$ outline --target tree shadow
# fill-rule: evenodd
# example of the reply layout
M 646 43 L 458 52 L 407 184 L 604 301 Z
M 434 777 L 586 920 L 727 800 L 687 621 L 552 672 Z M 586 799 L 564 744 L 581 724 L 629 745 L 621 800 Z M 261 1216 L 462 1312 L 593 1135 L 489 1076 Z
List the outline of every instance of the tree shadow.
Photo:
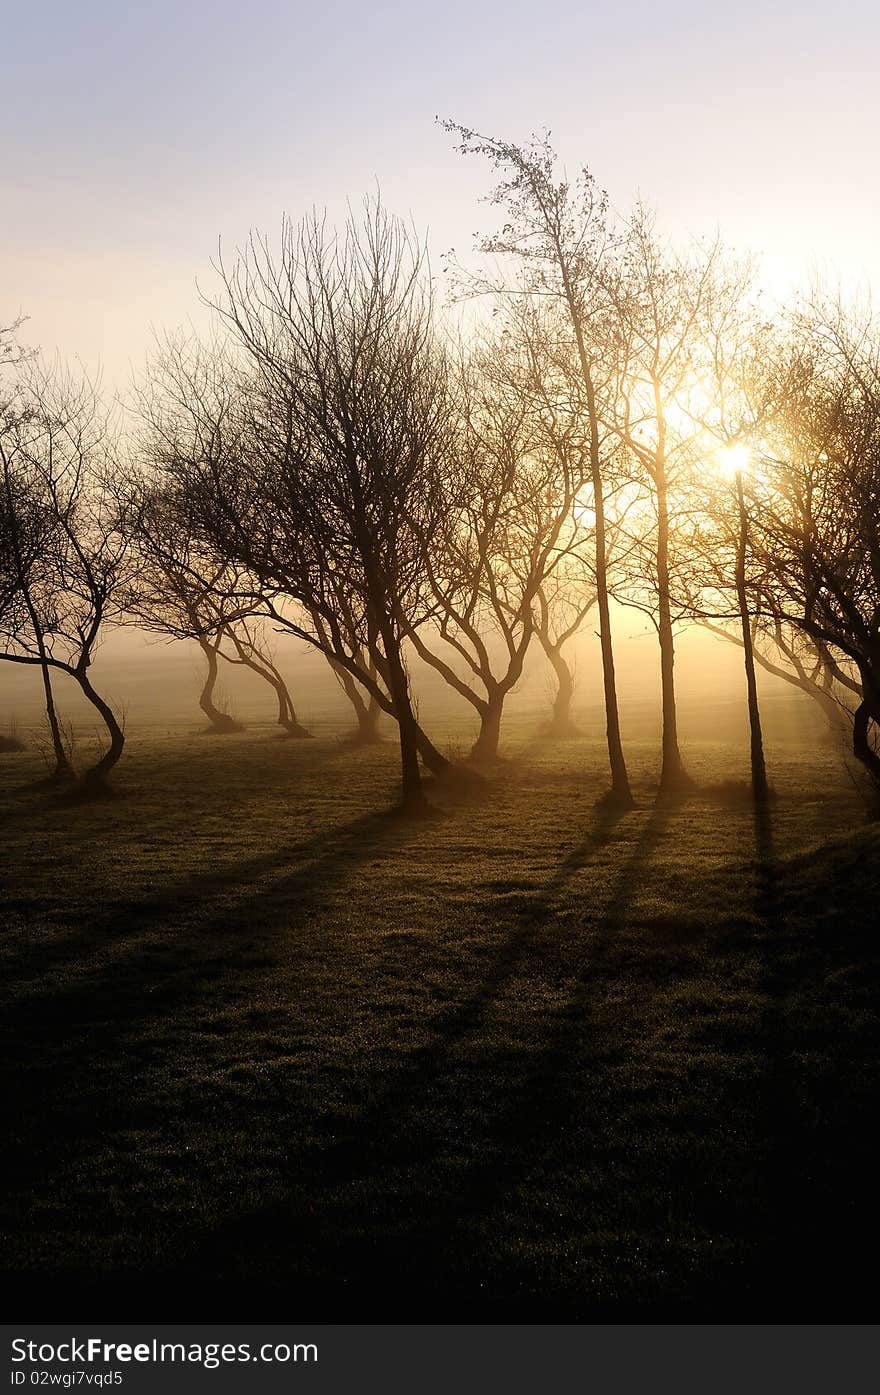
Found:
M 756 912 L 759 918 L 768 925 L 772 925 L 777 913 L 777 862 L 774 844 L 772 806 L 769 802 L 752 799 L 752 811 L 756 859 Z
M 825 1320 L 867 1320 L 866 1295 L 871 1291 L 877 1231 L 880 1226 L 870 1098 L 880 1085 L 875 1036 L 865 1031 L 866 1013 L 875 1021 L 880 1007 L 880 952 L 873 909 L 878 891 L 876 870 L 844 844 L 783 861 L 775 854 L 771 809 L 755 809 L 756 911 L 765 1003 L 760 1027 L 765 1066 L 759 1105 L 760 1148 L 763 1152 L 767 1223 L 762 1250 L 767 1292 L 785 1293 L 790 1312 Z
M 808 1238 L 821 1234 L 825 1256 L 840 1261 L 846 1248 L 830 1241 L 831 1206 L 805 1232 L 804 1219 L 818 1201 L 802 1127 L 792 1122 L 793 1084 L 777 1066 L 779 1023 L 765 1022 L 763 1038 L 769 1061 L 764 1095 L 755 1106 L 768 1151 L 765 1200 L 732 1203 L 694 1145 L 685 1157 L 654 1158 L 657 1191 L 682 1188 L 698 1224 L 722 1234 L 735 1223 L 750 1257 L 745 1267 L 710 1247 L 697 1265 L 689 1253 L 667 1264 L 665 1286 L 646 1290 L 636 1254 L 617 1253 L 618 1291 L 606 1296 L 586 1271 L 580 1291 L 565 1282 L 539 1290 L 529 1264 L 487 1267 L 487 1238 L 495 1215 L 536 1175 L 608 1165 L 609 1113 L 638 1109 L 615 1092 L 615 1072 L 626 1069 L 640 1014 L 678 968 L 674 955 L 661 971 L 655 962 L 629 990 L 633 1008 L 620 1018 L 603 998 L 631 963 L 621 945 L 632 901 L 668 824 L 670 808 L 659 802 L 639 834 L 581 951 L 566 1002 L 549 1015 L 539 1046 L 513 1065 L 495 1050 L 476 1067 L 458 1048 L 477 1030 L 548 922 L 556 896 L 606 842 L 610 830 L 598 828 L 566 858 L 512 931 L 476 993 L 431 1024 L 435 1039 L 375 1093 L 347 1130 L 298 1157 L 292 1193 L 225 1223 L 193 1245 L 189 1260 L 193 1273 L 221 1287 L 244 1279 L 270 1299 L 289 1285 L 313 1302 L 316 1317 L 329 1309 L 378 1316 L 384 1311 L 415 1319 L 425 1316 L 586 1320 L 606 1316 L 759 1314 L 777 1310 L 780 1292 L 785 1294 L 784 1312 L 815 1311 L 817 1264 Z M 460 1111 L 482 1094 L 482 1136 L 446 1185 L 426 1176 L 424 1160 L 441 1158 L 458 1131 Z M 633 1146 L 642 1150 L 620 1168 L 617 1226 L 656 1219 L 657 1198 L 628 1191 L 655 1147 L 649 1134 Z M 766 811 L 755 811 L 756 895 L 763 915 L 777 894 L 771 823 Z M 749 1082 L 745 1079 L 729 1103 L 748 1106 Z M 697 1094 L 691 1126 L 706 1127 Z M 590 1226 L 588 1196 L 574 1224 Z M 732 1161 L 728 1185 L 736 1186 L 737 1163 Z M 286 1254 L 293 1246 L 300 1257 L 292 1267 Z M 801 1243 L 790 1246 L 797 1225 Z
M 726 1087 L 716 1113 L 701 1104 L 700 1058 L 696 1059 L 687 1151 L 666 1119 L 664 1041 L 657 1047 L 641 1037 L 654 1000 L 688 972 L 689 945 L 673 943 L 662 915 L 632 907 L 675 810 L 659 801 L 649 813 L 630 816 L 631 843 L 618 835 L 618 816 L 600 809 L 583 841 L 564 856 L 541 888 L 508 911 L 475 986 L 388 1038 L 389 1048 L 347 1079 L 345 1063 L 321 1060 L 313 1113 L 302 1112 L 302 1082 L 316 1066 L 291 1064 L 278 1087 L 259 1083 L 220 1097 L 223 1111 L 238 1110 L 232 1142 L 242 1196 L 178 1217 L 176 1235 L 145 1247 L 140 1266 L 106 1276 L 71 1265 L 44 1282 L 44 1293 L 62 1286 L 121 1315 L 160 1286 L 170 1300 L 201 1303 L 206 1316 L 221 1298 L 252 1306 L 254 1317 L 297 1308 L 304 1319 L 468 1319 L 581 1320 L 634 1316 L 767 1315 L 779 1284 L 803 1300 L 817 1266 L 807 1253 L 819 1194 L 808 1176 L 816 1146 L 795 1106 L 794 1051 L 783 1003 L 804 966 L 777 928 L 791 912 L 791 869 L 776 866 L 771 819 L 755 818 L 755 906 L 763 971 L 780 979 L 777 1018 L 768 1013 L 755 1041 L 770 1061 L 758 1101 L 765 1203 L 742 1220 L 752 1251 L 748 1265 L 719 1251 L 698 1262 L 687 1252 L 646 1256 L 626 1240 L 668 1214 L 723 1235 L 731 1203 L 718 1186 L 738 1179 L 707 1163 L 706 1131 L 725 1127 L 722 1109 L 752 1092 L 752 1077 Z M 187 1021 L 200 994 L 220 1016 L 228 1004 L 259 1000 L 278 973 L 278 945 L 333 974 L 345 961 L 313 933 L 330 896 L 344 892 L 371 859 L 406 848 L 422 830 L 387 816 L 371 815 L 187 881 L 155 897 L 100 915 L 78 941 L 83 950 L 98 934 L 121 955 L 110 1002 L 100 967 L 38 999 L 9 1023 L 20 1059 L 36 1054 L 15 1090 L 38 1149 L 14 1162 L 51 1178 L 95 1138 L 163 1124 L 162 1106 L 132 1100 L 131 1039 L 161 1021 Z M 533 1211 L 515 1209 L 523 1192 L 561 1209 L 541 1211 L 541 1224 L 560 1249 L 589 1234 L 579 1274 L 509 1250 L 496 1255 L 495 1231 L 510 1234 L 509 1210 L 526 1227 Z M 657 1049 L 653 1097 L 633 1074 L 639 1055 Z M 840 968 L 835 935 L 825 926 L 813 958 Z M 604 887 L 598 858 L 611 842 L 623 854 Z M 824 1138 L 828 1185 L 843 1185 L 844 1169 Z M 730 964 L 713 944 L 707 952 L 721 994 Z M 759 1230 L 776 1207 L 782 1214 L 770 1255 Z M 566 894 L 574 880 L 593 869 L 580 901 Z M 840 1262 L 824 1219 L 823 1256 Z M 103 1079 L 83 1084 L 83 1061 L 92 1062 Z M 42 1041 L 46 1036 L 65 1050 L 51 1061 Z M 207 1114 L 212 1105 L 192 1087 L 191 1102 Z M 711 1062 L 725 1047 L 720 1034 L 706 1054 Z M 865 1138 L 850 1126 L 844 1138 L 865 1148 Z M 799 892 L 805 907 L 816 898 L 811 884 Z M 752 930 L 737 926 L 736 954 Z M 790 1247 L 798 1219 L 804 1236 Z
M 15 1063 L 8 1084 L 9 1107 L 19 1115 L 18 1146 L 8 1147 L 5 1161 L 9 1183 L 56 1170 L 67 1152 L 76 1153 L 84 1137 L 131 1122 L 131 1073 L 138 1064 L 129 1044 L 153 1024 L 185 1020 L 192 997 L 206 994 L 218 1014 L 229 1002 L 256 1000 L 275 967 L 275 946 L 283 935 L 286 953 L 309 953 L 310 929 L 334 889 L 343 886 L 366 860 L 404 845 L 417 829 L 388 813 L 367 815 L 321 832 L 314 838 L 190 878 L 158 894 L 96 913 L 77 934 L 65 936 L 52 957 L 53 980 L 7 1007 L 4 1016 L 5 1059 Z M 35 942 L 16 965 L 24 981 L 47 969 L 47 945 Z M 101 948 L 96 961 L 77 966 L 78 953 L 93 950 L 97 941 Z M 84 1063 L 98 1063 L 95 1075 L 84 1081 Z
M 184 1266 L 193 1274 L 223 1286 L 245 1282 L 270 1298 L 301 1278 L 313 1303 L 332 1303 L 367 1315 L 382 1307 L 396 1315 L 427 1314 L 438 1303 L 443 1316 L 463 1316 L 470 1301 L 491 1312 L 496 1302 L 507 1313 L 517 1309 L 516 1295 L 498 1290 L 493 1299 L 482 1290 L 479 1259 L 463 1232 L 476 1216 L 486 1216 L 557 1145 L 580 1101 L 570 1068 L 591 1029 L 600 1034 L 590 1049 L 600 1055 L 616 1048 L 589 1012 L 609 946 L 625 921 L 632 894 L 667 824 L 665 810 L 652 811 L 618 874 L 606 904 L 574 946 L 573 982 L 567 1000 L 546 1024 L 541 1044 L 512 1073 L 504 1059 L 467 1067 L 459 1049 L 477 1031 L 529 952 L 537 950 L 558 894 L 606 843 L 618 818 L 606 813 L 579 847 L 564 860 L 534 902 L 521 913 L 474 994 L 431 1020 L 432 1041 L 411 1053 L 404 1067 L 378 1086 L 348 1127 L 298 1156 L 290 1195 L 231 1219 L 194 1242 Z M 456 1132 L 465 1076 L 471 1093 L 485 1079 L 488 1128 L 477 1156 L 465 1163 L 452 1186 L 417 1191 L 394 1208 L 401 1177 L 417 1174 L 448 1145 L 446 1131 Z M 576 1299 L 576 1311 L 602 1311 L 602 1303 Z M 529 1313 L 542 1312 L 541 1300 L 533 1292 L 527 1299 Z M 373 1211 L 386 1218 L 377 1228 L 368 1223 Z

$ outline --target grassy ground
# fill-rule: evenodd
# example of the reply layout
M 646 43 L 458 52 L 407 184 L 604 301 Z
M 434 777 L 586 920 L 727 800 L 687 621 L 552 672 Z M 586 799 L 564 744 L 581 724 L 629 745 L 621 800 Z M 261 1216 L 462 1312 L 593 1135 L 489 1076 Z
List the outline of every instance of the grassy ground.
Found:
M 385 814 L 395 792 L 394 746 L 355 752 L 330 739 L 281 743 L 266 728 L 227 738 L 131 739 L 112 802 L 70 807 L 38 786 L 39 759 L 27 753 L 2 757 L 4 1055 L 7 1077 L 3 1262 L 23 1306 L 51 1295 L 51 1315 L 353 1320 L 672 1318 L 851 1320 L 869 1316 L 860 1269 L 875 1257 L 877 1204 L 872 1136 L 878 1083 L 876 902 L 879 841 L 833 751 L 789 746 L 773 766 L 778 798 L 766 826 L 720 785 L 743 760 L 724 743 L 695 742 L 687 754 L 701 790 L 676 809 L 655 804 L 656 743 L 630 743 L 639 809 L 615 821 L 594 807 L 606 779 L 599 741 L 539 744 L 522 723 L 482 798 L 432 792 L 443 816 L 413 826 Z

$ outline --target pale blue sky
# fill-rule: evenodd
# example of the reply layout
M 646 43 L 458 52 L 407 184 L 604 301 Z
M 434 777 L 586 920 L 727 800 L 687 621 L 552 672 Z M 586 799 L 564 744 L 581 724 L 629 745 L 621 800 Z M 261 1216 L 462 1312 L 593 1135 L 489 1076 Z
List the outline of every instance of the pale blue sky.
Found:
M 387 204 L 432 229 L 435 252 L 453 243 L 463 252 L 490 215 L 475 204 L 487 172 L 457 157 L 433 118 L 438 112 L 516 140 L 548 125 L 570 168 L 585 161 L 621 206 L 640 190 L 674 233 L 721 230 L 734 244 L 766 253 L 769 280 L 783 279 L 816 259 L 878 276 L 878 168 L 880 8 L 871 0 L 826 4 L 747 0 L 729 8 L 686 0 L 527 4 L 452 0 L 446 6 L 265 0 L 233 6 L 224 0 L 156 0 L 147 4 L 32 0 L 30 6 L 7 7 L 3 22 L 4 151 L 0 171 L 0 319 L 19 309 L 30 315 L 29 340 L 103 366 L 109 383 L 121 382 L 148 342 L 150 322 L 176 324 L 195 309 L 195 275 L 204 277 L 219 234 L 232 244 L 252 225 L 274 229 L 284 209 L 295 215 L 314 202 L 336 208 L 380 181 Z

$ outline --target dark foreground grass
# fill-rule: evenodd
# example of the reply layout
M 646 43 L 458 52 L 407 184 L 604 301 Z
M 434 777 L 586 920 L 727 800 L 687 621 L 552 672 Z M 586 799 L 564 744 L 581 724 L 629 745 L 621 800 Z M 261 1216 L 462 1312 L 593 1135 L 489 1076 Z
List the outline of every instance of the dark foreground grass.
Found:
M 633 750 L 639 808 L 619 819 L 595 808 L 605 777 L 599 743 L 524 746 L 494 772 L 482 798 L 434 789 L 442 818 L 410 824 L 386 814 L 394 793 L 394 746 L 355 752 L 328 740 L 289 744 L 255 731 L 215 743 L 194 737 L 130 743 L 115 800 L 72 808 L 43 786 L 29 754 L 3 763 L 5 1162 L 3 1265 L 21 1309 L 51 1317 L 424 1320 L 730 1319 L 854 1320 L 870 1317 L 876 1237 L 877 941 L 874 926 L 880 834 L 863 824 L 853 791 L 832 753 L 788 751 L 773 767 L 778 796 L 764 823 L 730 789 L 731 751 L 704 744 L 689 754 L 701 790 L 678 807 L 654 803 L 655 747 Z

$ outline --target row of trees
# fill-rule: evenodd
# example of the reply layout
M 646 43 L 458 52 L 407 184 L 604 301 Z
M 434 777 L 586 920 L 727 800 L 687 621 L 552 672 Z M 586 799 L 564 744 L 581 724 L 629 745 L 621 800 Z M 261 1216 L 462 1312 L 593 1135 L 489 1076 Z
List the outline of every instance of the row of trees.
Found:
M 70 375 L 19 361 L 0 406 L 0 632 L 5 660 L 40 667 L 59 776 L 70 774 L 51 691 L 55 671 L 71 676 L 107 722 L 109 746 L 87 781 L 99 786 L 123 749 L 121 725 L 88 676 L 103 627 L 128 621 L 201 644 L 208 672 L 201 706 L 218 729 L 231 724 L 212 700 L 219 660 L 247 665 L 274 687 L 283 729 L 305 735 L 265 639 L 270 631 L 290 633 L 325 656 L 353 705 L 360 739 L 374 739 L 379 713 L 394 718 L 400 738 L 403 806 L 415 813 L 426 807 L 421 770 L 451 771 L 419 722 L 406 661 L 415 652 L 473 708 L 479 727 L 472 755 L 483 762 L 497 753 L 503 710 L 533 644 L 541 645 L 558 679 L 553 729 L 569 730 L 572 677 L 565 646 L 591 616 L 599 632 L 612 801 L 624 808 L 632 801 L 619 720 L 612 601 L 642 610 L 657 628 L 662 690 L 662 792 L 687 786 L 676 726 L 675 631 L 683 620 L 702 623 L 744 648 L 756 797 L 766 797 L 754 664 L 802 687 L 834 722 L 851 710 L 854 753 L 880 781 L 880 548 L 878 544 L 880 344 L 871 318 L 818 299 L 768 323 L 752 290 L 750 266 L 732 260 L 716 242 L 680 253 L 663 244 L 643 207 L 617 220 L 587 172 L 569 184 L 545 140 L 521 148 L 450 125 L 462 151 L 490 161 L 501 231 L 485 240 L 478 270 L 449 264 L 455 289 L 476 307 L 465 337 L 437 304 L 423 244 L 375 203 L 337 232 L 316 216 L 284 225 L 278 247 L 255 236 L 229 266 L 220 261 L 211 340 L 167 339 L 138 386 L 122 429 Z

